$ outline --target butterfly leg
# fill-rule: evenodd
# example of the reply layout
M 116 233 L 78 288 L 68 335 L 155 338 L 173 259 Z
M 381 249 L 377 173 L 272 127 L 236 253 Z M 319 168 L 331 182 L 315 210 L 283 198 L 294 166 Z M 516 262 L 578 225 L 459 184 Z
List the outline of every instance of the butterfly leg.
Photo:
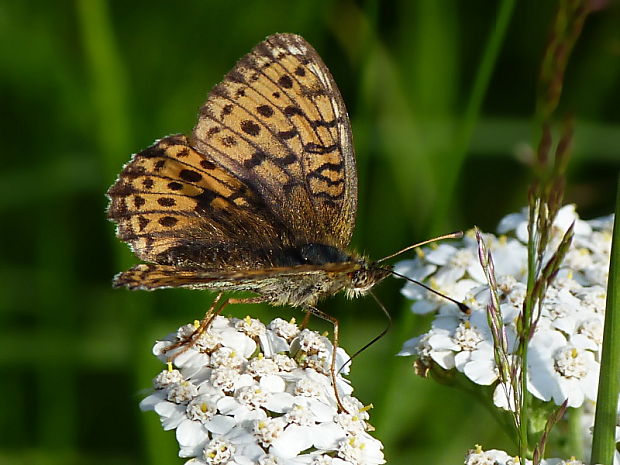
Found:
M 313 312 L 310 310 L 306 310 L 305 313 L 304 318 L 299 326 L 303 329 L 307 327 L 311 316 Z
M 226 300 L 216 309 L 219 302 L 222 298 L 224 292 L 220 292 L 216 297 L 200 323 L 188 339 L 182 340 L 168 347 L 163 352 L 167 353 L 182 346 L 182 349 L 176 352 L 169 357 L 169 362 L 173 361 L 178 356 L 191 348 L 204 332 L 208 330 L 214 319 L 221 314 L 225 307 L 230 304 L 245 303 L 261 303 L 265 301 L 265 297 L 239 298 L 231 298 Z
M 334 328 L 332 341 L 333 345 L 330 369 L 330 375 L 335 396 L 338 406 L 344 413 L 349 413 L 342 403 L 337 386 L 336 370 L 337 352 L 339 345 L 339 321 L 334 317 L 314 307 L 305 307 L 307 312 L 304 321 L 304 323 L 310 314 L 314 315 L 322 319 L 330 322 Z
M 188 339 L 181 340 L 170 346 L 165 349 L 164 353 L 170 352 L 180 347 L 184 347 L 170 356 L 168 361 L 172 361 L 179 355 L 191 348 L 197 340 L 209 327 L 214 317 L 218 315 L 221 311 L 221 307 L 217 312 L 213 312 L 223 295 L 223 292 L 219 292 L 197 327 Z M 226 305 L 226 300 L 222 305 L 222 307 Z
M 189 347 L 208 329 L 215 318 L 216 317 L 221 314 L 225 307 L 230 304 L 249 303 L 260 303 L 265 302 L 265 298 L 261 296 L 248 298 L 231 298 L 224 301 L 216 311 L 214 311 L 223 294 L 221 291 L 216 297 L 213 303 L 201 321 L 197 329 L 195 330 L 190 339 Z

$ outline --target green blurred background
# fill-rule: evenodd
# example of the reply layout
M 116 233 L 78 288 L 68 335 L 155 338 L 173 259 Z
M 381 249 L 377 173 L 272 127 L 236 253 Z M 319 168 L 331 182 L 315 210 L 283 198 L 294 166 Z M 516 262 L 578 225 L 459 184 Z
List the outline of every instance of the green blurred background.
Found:
M 153 340 L 202 315 L 213 295 L 194 291 L 133 292 L 110 289 L 112 275 L 138 262 L 114 236 L 114 226 L 105 220 L 105 192 L 131 154 L 167 134 L 190 131 L 209 89 L 255 44 L 273 32 L 301 33 L 319 51 L 338 83 L 351 114 L 360 178 L 358 219 L 353 247 L 377 258 L 437 233 L 479 226 L 492 232 L 501 217 L 524 206 L 529 178 L 528 149 L 539 133 L 533 119 L 537 73 L 556 2 L 511 1 L 244 1 L 4 1 L 0 1 L 0 96 L 3 168 L 0 174 L 1 241 L 0 264 L 0 464 L 177 464 L 174 434 L 162 432 L 156 414 L 140 412 L 137 405 L 162 365 L 150 354 Z M 429 321 L 411 316 L 397 280 L 387 280 L 377 292 L 395 319 L 391 333 L 354 360 L 352 378 L 359 399 L 375 406 L 370 416 L 390 463 L 461 463 L 464 452 L 478 442 L 487 448 L 510 448 L 510 441 L 471 396 L 414 376 L 410 360 L 393 357 L 404 340 L 422 331 Z M 589 17 L 568 67 L 560 113 L 571 112 L 576 116 L 575 146 L 568 176 L 567 198 L 586 219 L 611 212 L 620 160 L 620 12 L 616 4 Z M 384 328 L 385 320 L 371 298 L 348 303 L 341 295 L 320 305 L 341 320 L 343 346 L 352 353 Z M 253 307 L 229 308 L 237 316 L 301 316 L 291 310 Z

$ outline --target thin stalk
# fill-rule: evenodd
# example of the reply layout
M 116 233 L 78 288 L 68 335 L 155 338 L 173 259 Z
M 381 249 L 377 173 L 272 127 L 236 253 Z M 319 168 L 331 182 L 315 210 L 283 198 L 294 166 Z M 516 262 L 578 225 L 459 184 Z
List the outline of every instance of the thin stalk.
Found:
M 583 412 L 583 408 L 572 408 L 568 410 L 567 420 L 568 418 L 568 426 L 566 438 L 566 445 L 565 450 L 570 451 L 570 455 L 583 460 L 584 454 L 584 447 L 582 422 Z
M 591 459 L 591 463 L 612 465 L 615 448 L 615 432 L 617 417 L 618 400 L 620 391 L 620 221 L 620 178 L 619 176 L 616 206 L 607 292 L 606 310 L 599 383 L 598 389 L 593 441 Z
M 539 238 L 539 234 L 537 228 L 537 218 L 540 213 L 540 200 L 534 198 L 534 188 L 530 193 L 528 230 L 529 234 L 528 243 L 528 266 L 527 293 L 523 305 L 522 317 L 520 319 L 521 326 L 520 330 L 518 354 L 519 365 L 515 374 L 519 377 L 520 391 L 520 404 L 518 407 L 520 419 L 518 427 L 519 431 L 518 435 L 519 441 L 519 455 L 523 464 L 530 451 L 528 438 L 529 418 L 529 412 L 528 408 L 529 400 L 529 393 L 527 387 L 527 361 L 531 318 L 535 301 L 533 297 L 533 289 L 536 281 L 537 273 L 537 243 Z

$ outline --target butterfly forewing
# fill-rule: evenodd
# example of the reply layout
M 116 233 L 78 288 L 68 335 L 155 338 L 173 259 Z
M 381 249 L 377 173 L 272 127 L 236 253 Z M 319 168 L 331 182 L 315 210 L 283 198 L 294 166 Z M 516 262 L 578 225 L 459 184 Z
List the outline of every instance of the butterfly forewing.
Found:
M 341 247 L 347 246 L 353 231 L 357 191 L 355 165 L 349 120 L 341 97 L 331 75 L 314 49 L 303 38 L 289 34 L 279 34 L 268 38 L 242 59 L 211 93 L 203 108 L 191 141 L 196 148 L 236 174 L 259 192 L 268 206 L 286 225 L 300 243 L 319 242 Z
M 286 304 L 294 306 L 313 305 L 320 296 L 332 294 L 343 288 L 347 281 L 347 274 L 360 269 L 360 263 L 346 262 L 318 265 L 300 265 L 292 267 L 279 267 L 248 270 L 211 272 L 198 270 L 182 270 L 173 266 L 150 264 L 140 264 L 125 272 L 118 275 L 115 280 L 115 286 L 125 286 L 133 289 L 150 290 L 171 287 L 184 287 L 196 289 L 207 289 L 223 291 L 252 291 L 263 295 L 272 304 Z M 307 292 L 308 287 L 314 288 L 312 293 Z

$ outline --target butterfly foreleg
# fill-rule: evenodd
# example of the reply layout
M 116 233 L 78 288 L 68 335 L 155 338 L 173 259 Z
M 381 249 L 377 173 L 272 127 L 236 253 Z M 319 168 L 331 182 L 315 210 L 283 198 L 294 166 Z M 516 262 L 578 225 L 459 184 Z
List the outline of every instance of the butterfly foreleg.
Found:
M 301 328 L 303 329 L 307 327 L 309 323 L 310 317 L 313 313 L 312 310 L 307 309 L 306 308 L 304 317 L 300 325 Z
M 214 318 L 216 316 L 221 313 L 222 308 L 229 302 L 225 300 L 216 313 L 215 309 L 223 296 L 223 292 L 218 293 L 205 315 L 189 338 L 181 340 L 167 347 L 164 351 L 165 354 L 181 347 L 183 348 L 170 355 L 168 361 L 172 362 L 176 357 L 190 349 L 202 334 L 207 330 Z
M 347 409 L 344 406 L 341 401 L 340 395 L 337 386 L 337 377 L 336 379 L 337 372 L 336 368 L 337 356 L 337 350 L 339 346 L 339 321 L 334 317 L 322 311 L 315 307 L 308 306 L 305 307 L 306 313 L 306 318 L 304 318 L 304 324 L 308 318 L 310 314 L 314 315 L 332 324 L 334 329 L 333 332 L 332 344 L 333 344 L 330 366 L 330 376 L 336 400 L 338 406 L 343 412 L 348 413 Z
M 205 315 L 189 338 L 179 341 L 165 349 L 164 354 L 182 347 L 181 350 L 176 351 L 170 355 L 168 361 L 172 362 L 176 357 L 190 349 L 206 330 L 207 331 L 216 317 L 221 314 L 225 307 L 230 304 L 247 303 L 261 303 L 267 300 L 262 296 L 247 298 L 232 298 L 224 300 L 218 308 L 218 304 L 222 298 L 224 292 L 219 292 Z

